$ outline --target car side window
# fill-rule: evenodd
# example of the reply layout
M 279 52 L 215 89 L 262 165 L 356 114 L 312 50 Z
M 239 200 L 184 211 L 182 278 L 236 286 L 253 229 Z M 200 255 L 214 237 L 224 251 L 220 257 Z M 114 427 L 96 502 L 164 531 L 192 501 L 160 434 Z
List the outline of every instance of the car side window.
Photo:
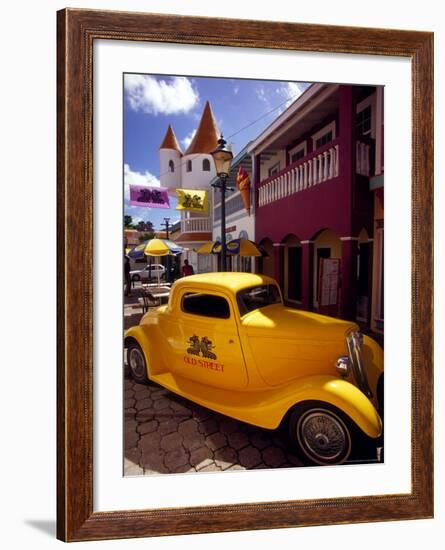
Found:
M 188 292 L 183 295 L 181 306 L 183 312 L 201 316 L 224 319 L 230 318 L 230 308 L 226 299 L 220 296 L 211 294 Z

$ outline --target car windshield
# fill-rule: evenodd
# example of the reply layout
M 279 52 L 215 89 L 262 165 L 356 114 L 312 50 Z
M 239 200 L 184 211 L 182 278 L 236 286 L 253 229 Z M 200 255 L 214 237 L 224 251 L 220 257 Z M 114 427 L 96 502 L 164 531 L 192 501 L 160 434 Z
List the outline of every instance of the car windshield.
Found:
M 238 292 L 237 297 L 238 306 L 240 311 L 240 315 L 242 316 L 249 312 L 269 305 L 281 303 L 281 297 L 277 286 L 273 284 L 268 284 L 266 285 L 261 285 L 249 288 Z

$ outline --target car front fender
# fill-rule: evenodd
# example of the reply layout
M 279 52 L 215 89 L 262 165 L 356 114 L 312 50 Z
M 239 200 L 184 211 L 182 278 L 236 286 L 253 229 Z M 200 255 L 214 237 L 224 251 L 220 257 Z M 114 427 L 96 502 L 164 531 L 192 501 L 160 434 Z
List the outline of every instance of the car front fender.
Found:
M 305 401 L 318 401 L 327 403 L 337 408 L 347 416 L 367 435 L 372 438 L 378 438 L 382 432 L 382 421 L 374 405 L 357 387 L 343 379 L 322 375 L 318 375 L 296 381 L 280 391 L 281 395 L 276 395 L 274 401 L 282 406 L 282 418 L 294 406 Z

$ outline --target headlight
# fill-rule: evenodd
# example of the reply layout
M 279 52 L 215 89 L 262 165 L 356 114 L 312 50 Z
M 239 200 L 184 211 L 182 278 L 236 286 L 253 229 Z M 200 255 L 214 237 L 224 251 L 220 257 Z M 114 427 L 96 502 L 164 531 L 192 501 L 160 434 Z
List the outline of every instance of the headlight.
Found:
M 342 356 L 337 359 L 336 366 L 337 372 L 344 378 L 348 377 L 351 371 L 350 360 L 348 356 Z
M 361 353 L 361 350 L 363 342 L 363 335 L 357 331 L 352 331 L 346 337 L 349 356 L 351 362 L 353 375 L 357 385 L 362 392 L 368 397 L 372 397 L 372 393 L 369 387 L 366 372 L 363 365 Z

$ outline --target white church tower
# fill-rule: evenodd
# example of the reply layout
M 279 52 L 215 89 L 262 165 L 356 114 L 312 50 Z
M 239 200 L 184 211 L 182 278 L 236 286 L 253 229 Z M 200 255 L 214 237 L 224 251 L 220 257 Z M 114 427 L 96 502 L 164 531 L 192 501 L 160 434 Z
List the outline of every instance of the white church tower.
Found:
M 182 160 L 182 188 L 210 190 L 209 183 L 216 175 L 215 166 L 211 152 L 217 148 L 220 135 L 209 101 L 207 101 L 199 124 L 196 132 Z
M 160 148 L 160 178 L 161 186 L 166 187 L 170 194 L 174 195 L 177 188 L 181 186 L 181 158 L 183 154 L 171 125 L 170 124 Z
M 217 148 L 220 133 L 210 104 L 207 100 L 197 130 L 185 153 L 182 152 L 171 125 L 170 124 L 160 147 L 160 184 L 168 189 L 170 194 L 174 196 L 176 188 L 208 190 L 209 194 L 209 202 L 211 203 L 210 183 L 216 176 L 215 166 L 211 152 Z M 212 208 L 210 203 L 208 215 L 191 212 L 181 212 L 181 234 L 174 240 L 187 249 L 186 257 L 193 266 L 196 272 L 211 271 L 211 259 L 209 255 L 197 255 L 195 251 L 198 247 L 212 239 L 212 233 L 211 214 Z

